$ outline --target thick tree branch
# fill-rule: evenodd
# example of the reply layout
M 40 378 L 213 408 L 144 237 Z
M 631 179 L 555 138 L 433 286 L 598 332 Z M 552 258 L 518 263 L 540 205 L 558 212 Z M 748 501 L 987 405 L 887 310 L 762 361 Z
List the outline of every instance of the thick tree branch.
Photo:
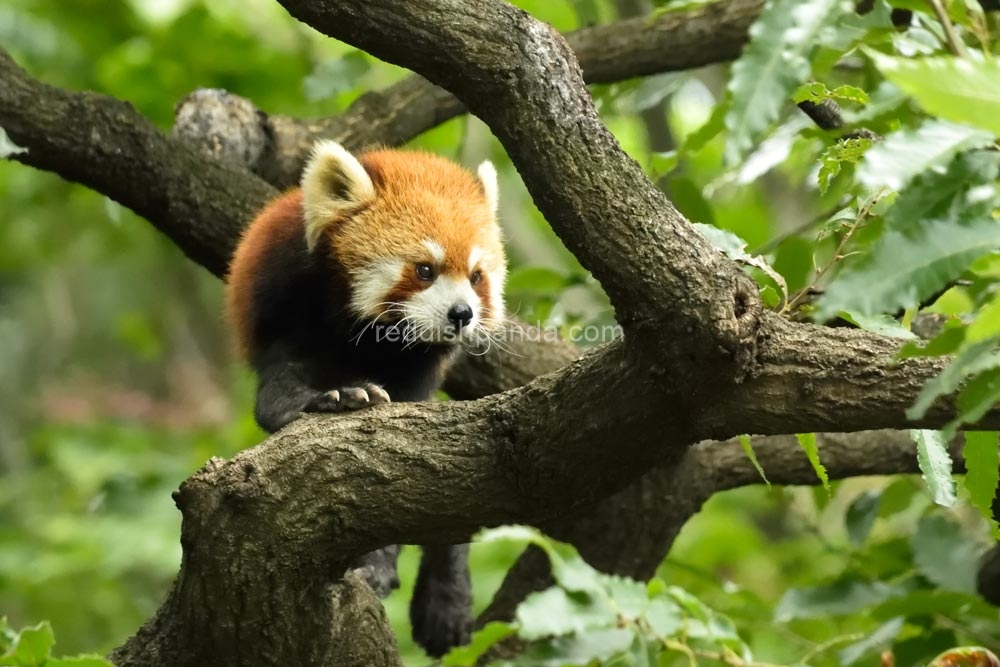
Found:
M 437 125 L 466 111 L 460 100 L 416 74 L 384 90 L 363 94 L 343 115 L 305 120 L 279 115 L 268 116 L 243 98 L 214 91 L 198 91 L 180 105 L 175 132 L 211 146 L 226 143 L 236 146 L 240 162 L 279 188 L 296 183 L 311 145 L 319 138 L 332 138 L 355 150 L 372 144 L 398 146 Z M 586 28 L 565 35 L 578 60 L 587 83 L 606 83 L 663 72 L 687 70 L 736 58 L 747 40 L 748 28 L 760 12 L 763 0 L 731 0 L 649 17 L 638 17 L 609 25 Z
M 206 160 L 193 146 L 166 137 L 131 105 L 108 96 L 87 92 L 75 93 L 48 86 L 31 77 L 0 46 L 0 124 L 15 143 L 29 150 L 12 157 L 27 165 L 57 173 L 64 178 L 88 186 L 140 214 L 169 236 L 188 256 L 217 275 L 223 275 L 243 225 L 265 201 L 277 193 L 271 186 L 231 164 Z

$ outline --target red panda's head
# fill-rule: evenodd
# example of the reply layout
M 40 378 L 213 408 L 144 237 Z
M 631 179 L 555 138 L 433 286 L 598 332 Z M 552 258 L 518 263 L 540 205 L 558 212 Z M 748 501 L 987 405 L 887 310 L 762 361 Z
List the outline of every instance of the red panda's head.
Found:
M 360 323 L 383 323 L 403 328 L 416 339 L 431 342 L 446 342 L 483 335 L 500 326 L 504 318 L 503 290 L 507 266 L 496 216 L 498 195 L 496 171 L 490 162 L 481 163 L 477 176 L 447 160 L 427 153 L 381 150 L 355 157 L 337 143 L 323 140 L 317 144 L 302 176 L 305 235 L 311 253 L 323 243 L 346 275 L 350 294 L 348 308 Z

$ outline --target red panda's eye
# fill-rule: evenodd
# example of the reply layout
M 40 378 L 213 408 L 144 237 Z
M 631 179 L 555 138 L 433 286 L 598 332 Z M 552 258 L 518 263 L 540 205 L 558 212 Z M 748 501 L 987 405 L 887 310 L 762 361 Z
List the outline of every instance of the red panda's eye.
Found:
M 480 270 L 476 270 L 471 274 L 470 279 L 470 283 L 474 286 L 479 284 L 482 280 L 482 273 Z
M 435 278 L 435 272 L 432 265 L 425 263 L 420 263 L 416 265 L 416 273 L 421 280 L 430 281 Z

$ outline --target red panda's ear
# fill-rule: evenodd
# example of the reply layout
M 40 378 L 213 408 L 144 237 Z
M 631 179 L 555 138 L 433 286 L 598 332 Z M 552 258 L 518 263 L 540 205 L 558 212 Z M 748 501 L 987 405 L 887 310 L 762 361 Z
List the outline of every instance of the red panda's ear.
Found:
M 301 181 L 306 239 L 309 250 L 313 250 L 323 231 L 343 209 L 371 200 L 375 197 L 375 191 L 371 178 L 357 159 L 337 142 L 326 140 L 316 143 L 303 173 Z
M 490 161 L 484 161 L 478 166 L 477 173 L 485 192 L 487 203 L 491 211 L 495 214 L 497 212 L 499 202 L 497 174 L 496 169 Z

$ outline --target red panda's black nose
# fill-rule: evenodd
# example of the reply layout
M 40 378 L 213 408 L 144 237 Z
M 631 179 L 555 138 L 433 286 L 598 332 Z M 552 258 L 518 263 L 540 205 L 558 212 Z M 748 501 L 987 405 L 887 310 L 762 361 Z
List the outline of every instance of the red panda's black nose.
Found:
M 460 329 L 468 325 L 471 321 L 473 317 L 473 312 L 471 307 L 464 303 L 459 303 L 452 306 L 449 310 L 447 314 L 448 319 L 456 328 Z

